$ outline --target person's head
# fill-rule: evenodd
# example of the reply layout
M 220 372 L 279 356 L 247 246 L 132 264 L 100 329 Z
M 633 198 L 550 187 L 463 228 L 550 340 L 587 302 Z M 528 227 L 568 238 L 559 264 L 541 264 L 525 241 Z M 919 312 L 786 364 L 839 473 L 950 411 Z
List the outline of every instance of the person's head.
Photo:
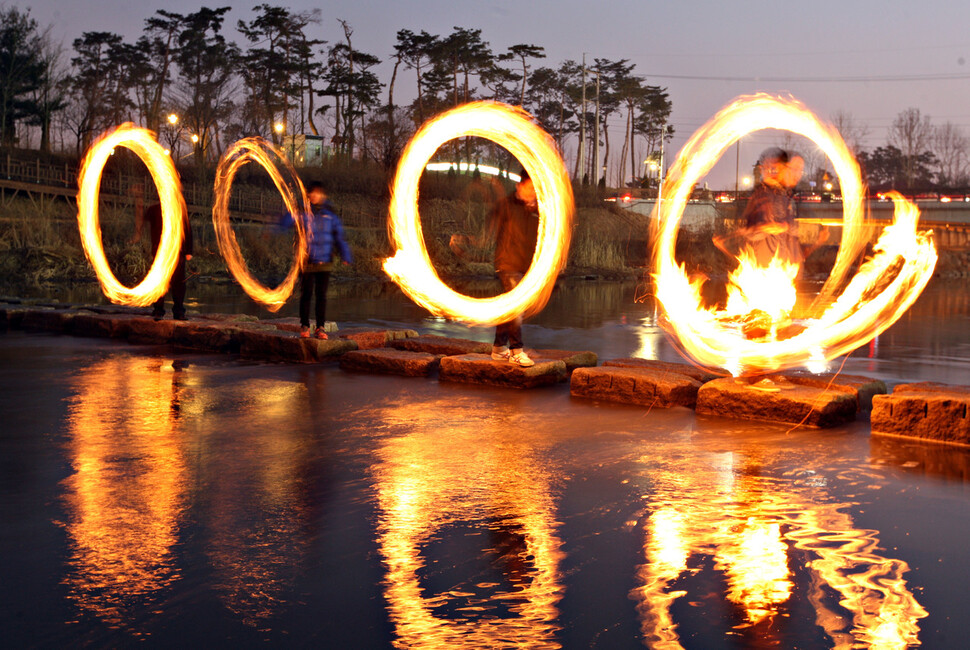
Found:
M 758 161 L 758 165 L 762 182 L 768 185 L 782 185 L 782 178 L 789 160 L 789 153 L 775 146 L 764 151 L 761 155 Z
M 533 183 L 527 171 L 523 169 L 520 173 L 520 179 L 516 186 L 515 193 L 517 198 L 528 206 L 534 206 L 537 202 L 537 197 Z
M 312 205 L 319 205 L 325 202 L 327 198 L 327 196 L 321 183 L 314 181 L 309 184 L 307 188 L 307 195 Z

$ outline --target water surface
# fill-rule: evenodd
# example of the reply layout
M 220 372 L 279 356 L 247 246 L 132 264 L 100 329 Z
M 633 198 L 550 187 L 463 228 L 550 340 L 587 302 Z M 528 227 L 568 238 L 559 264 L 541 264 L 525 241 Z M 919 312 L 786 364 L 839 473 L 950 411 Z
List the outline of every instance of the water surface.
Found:
M 687 409 L 653 410 L 572 400 L 564 387 L 524 392 L 344 373 L 333 367 L 279 365 L 109 341 L 9 332 L 0 335 L 0 586 L 0 624 L 7 646 L 262 645 L 341 647 L 879 647 L 959 647 L 970 631 L 962 603 L 970 562 L 964 548 L 970 532 L 970 455 L 962 450 L 870 437 L 865 421 L 827 432 L 696 416 Z M 960 286 L 936 284 L 895 327 L 847 360 L 844 370 L 897 381 L 924 380 L 970 383 L 966 344 L 970 299 Z M 573 282 L 557 291 L 548 309 L 525 328 L 527 345 L 594 350 L 604 357 L 634 355 L 677 359 L 655 324 L 652 305 L 633 303 L 634 286 Z M 332 315 L 343 324 L 396 324 L 486 340 L 489 333 L 429 319 L 406 302 L 372 288 L 333 300 Z

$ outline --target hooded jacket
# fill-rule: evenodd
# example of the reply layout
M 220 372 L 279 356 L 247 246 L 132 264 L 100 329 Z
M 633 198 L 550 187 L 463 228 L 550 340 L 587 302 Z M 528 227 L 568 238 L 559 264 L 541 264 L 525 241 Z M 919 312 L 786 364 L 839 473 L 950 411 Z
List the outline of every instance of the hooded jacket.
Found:
M 342 260 L 348 263 L 353 263 L 352 252 L 345 238 L 342 222 L 335 212 L 333 205 L 329 201 L 317 205 L 311 205 L 311 214 L 301 215 L 307 237 L 308 255 L 308 264 L 315 264 L 329 263 L 333 261 L 334 253 L 337 252 Z M 294 219 L 292 214 L 286 213 L 280 219 L 280 229 L 287 228 L 294 226 Z

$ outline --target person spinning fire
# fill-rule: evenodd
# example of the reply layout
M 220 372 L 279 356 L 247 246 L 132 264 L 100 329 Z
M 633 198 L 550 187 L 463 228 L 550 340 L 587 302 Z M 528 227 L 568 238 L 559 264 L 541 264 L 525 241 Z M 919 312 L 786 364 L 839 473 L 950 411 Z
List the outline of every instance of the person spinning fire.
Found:
M 518 285 L 530 266 L 536 248 L 539 223 L 537 197 L 533 182 L 524 168 L 520 173 L 520 180 L 513 191 L 496 205 L 491 215 L 491 224 L 496 240 L 494 259 L 494 267 L 504 291 L 508 292 Z M 522 316 L 517 316 L 514 320 L 497 325 L 491 356 L 493 360 L 504 361 L 523 367 L 534 366 L 534 361 L 523 351 L 522 328 Z
M 791 194 L 801 178 L 804 168 L 804 159 L 798 154 L 774 147 L 763 152 L 757 163 L 761 181 L 752 193 L 743 214 L 745 225 L 731 235 L 714 237 L 714 243 L 729 256 L 735 256 L 727 247 L 728 241 L 738 238 L 745 240 L 742 248 L 762 267 L 767 267 L 774 258 L 786 263 L 801 264 L 805 257 L 797 236 L 797 225 L 795 221 L 795 208 Z

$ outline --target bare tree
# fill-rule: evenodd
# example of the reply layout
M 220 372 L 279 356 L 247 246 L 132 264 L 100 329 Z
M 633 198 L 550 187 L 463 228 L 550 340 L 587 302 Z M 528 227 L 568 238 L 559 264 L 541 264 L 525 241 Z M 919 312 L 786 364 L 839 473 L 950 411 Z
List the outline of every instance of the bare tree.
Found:
M 908 108 L 899 113 L 893 122 L 889 131 L 889 144 L 898 148 L 903 156 L 903 168 L 904 182 L 910 188 L 915 180 L 919 156 L 930 149 L 933 131 L 929 116 L 923 116 L 918 108 Z
M 932 134 L 932 148 L 937 160 L 937 182 L 941 185 L 958 186 L 967 184 L 970 168 L 970 139 L 962 128 L 950 121 L 935 127 Z
M 833 125 L 838 131 L 852 153 L 856 156 L 863 148 L 864 143 L 870 133 L 870 129 L 866 123 L 856 120 L 850 112 L 841 109 L 830 115 L 830 120 Z

